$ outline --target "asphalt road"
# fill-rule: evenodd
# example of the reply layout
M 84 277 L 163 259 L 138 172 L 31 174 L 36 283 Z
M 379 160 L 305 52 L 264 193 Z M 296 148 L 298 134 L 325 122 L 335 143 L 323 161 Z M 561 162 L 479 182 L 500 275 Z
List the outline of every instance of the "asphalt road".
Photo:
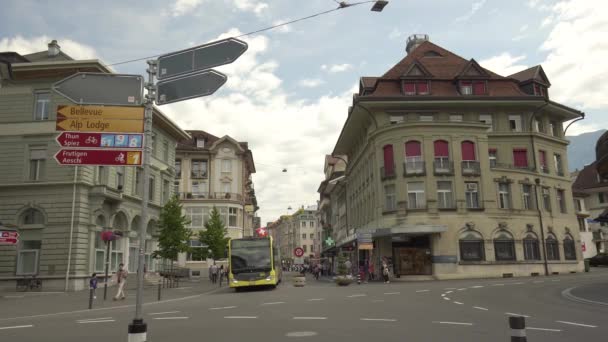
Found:
M 341 340 L 370 342 L 379 339 L 383 341 L 508 341 L 510 334 L 507 321 L 510 314 L 526 315 L 528 341 L 569 342 L 582 338 L 600 341 L 608 337 L 608 306 L 572 300 L 561 295 L 565 290 L 608 283 L 608 270 L 595 270 L 591 273 L 548 277 L 424 282 L 377 283 L 339 287 L 328 282 L 317 282 L 310 279 L 304 288 L 296 288 L 286 283 L 274 290 L 235 292 L 226 288 L 203 294 L 197 294 L 144 306 L 145 320 L 148 324 L 148 341 L 228 341 L 233 340 L 257 342 L 297 340 L 332 341 Z M 0 319 L 0 341 L 126 341 L 128 324 L 133 318 L 133 307 L 115 307 L 83 312 L 48 314 L 42 316 Z

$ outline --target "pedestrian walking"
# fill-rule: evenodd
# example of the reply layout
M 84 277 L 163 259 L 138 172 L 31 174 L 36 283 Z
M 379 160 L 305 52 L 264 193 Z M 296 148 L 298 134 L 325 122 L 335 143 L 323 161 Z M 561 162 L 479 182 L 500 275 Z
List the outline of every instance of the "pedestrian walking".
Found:
M 374 279 L 374 266 L 373 261 L 369 263 L 368 273 L 369 279 L 369 281 L 373 281 Z
M 385 263 L 383 263 L 382 268 L 382 272 L 385 284 L 386 283 L 390 283 L 389 278 L 389 268 L 387 264 Z
M 211 276 L 212 282 L 213 284 L 217 283 L 218 277 L 218 266 L 214 263 L 211 267 Z
M 348 274 L 352 274 L 352 264 L 350 260 L 347 260 L 344 264 L 347 270 Z
M 89 284 L 91 290 L 92 288 L 93 292 L 93 299 L 96 299 L 96 291 L 98 284 L 98 282 L 97 273 L 93 273 L 90 279 Z
M 218 271 L 219 275 L 219 287 L 223 286 L 222 285 L 223 280 L 225 275 L 224 270 L 224 265 L 221 265 Z
M 126 286 L 128 273 L 126 269 L 124 269 L 124 265 L 122 262 L 120 265 L 119 263 L 119 268 L 116 274 L 118 286 L 118 289 L 116 294 L 114 298 L 114 300 L 118 300 L 119 298 L 123 300 L 126 298 L 125 289 Z

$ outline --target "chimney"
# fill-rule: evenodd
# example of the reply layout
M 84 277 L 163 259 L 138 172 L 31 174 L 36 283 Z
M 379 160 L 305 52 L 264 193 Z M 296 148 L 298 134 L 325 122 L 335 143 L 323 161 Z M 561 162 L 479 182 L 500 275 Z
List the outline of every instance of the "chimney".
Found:
M 48 56 L 50 57 L 54 57 L 58 55 L 60 51 L 60 47 L 57 42 L 57 40 L 52 40 L 48 45 Z
M 429 36 L 426 34 L 415 34 L 410 36 L 409 36 L 407 40 L 406 49 L 407 54 L 409 54 L 420 45 L 424 42 L 429 41 Z

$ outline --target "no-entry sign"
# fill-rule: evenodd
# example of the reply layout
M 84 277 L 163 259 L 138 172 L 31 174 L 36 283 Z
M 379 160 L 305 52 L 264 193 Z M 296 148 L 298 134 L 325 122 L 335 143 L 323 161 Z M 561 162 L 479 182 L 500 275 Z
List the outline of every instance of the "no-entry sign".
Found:
M 304 254 L 304 250 L 300 247 L 296 247 L 294 250 L 294 256 L 298 257 L 298 258 L 303 256 Z

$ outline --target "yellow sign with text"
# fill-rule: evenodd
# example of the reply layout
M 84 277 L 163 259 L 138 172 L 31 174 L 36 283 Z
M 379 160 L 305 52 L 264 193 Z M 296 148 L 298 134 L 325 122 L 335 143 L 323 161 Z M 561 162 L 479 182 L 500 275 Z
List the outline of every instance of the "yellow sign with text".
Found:
M 110 106 L 81 106 L 59 105 L 57 108 L 57 117 L 67 119 L 81 118 L 98 119 L 144 120 L 144 107 L 132 107 Z
M 56 130 L 59 131 L 88 132 L 109 132 L 132 133 L 144 133 L 144 124 L 143 120 L 128 120 L 112 119 L 108 120 L 91 118 L 84 118 L 62 119 L 58 118 L 56 124 Z

